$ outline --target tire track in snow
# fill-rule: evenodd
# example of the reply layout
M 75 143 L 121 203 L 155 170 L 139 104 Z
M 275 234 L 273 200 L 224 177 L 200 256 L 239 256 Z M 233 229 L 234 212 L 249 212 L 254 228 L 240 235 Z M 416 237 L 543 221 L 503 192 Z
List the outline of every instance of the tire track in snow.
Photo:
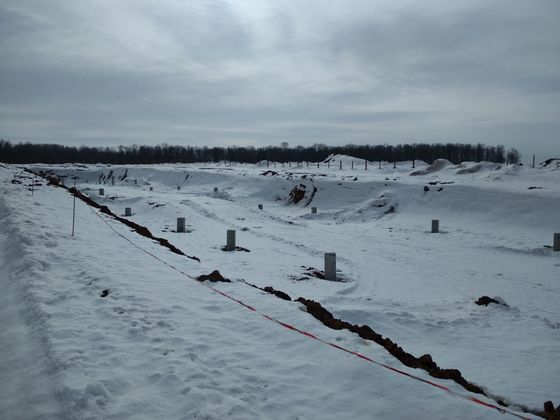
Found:
M 264 233 L 250 228 L 244 232 L 251 234 L 255 237 L 269 239 L 295 248 L 306 253 L 311 256 L 322 256 L 323 252 L 299 242 L 288 240 L 280 236 L 268 233 Z M 241 230 L 247 227 L 236 222 L 229 221 L 206 209 L 200 204 L 188 199 L 181 201 L 181 204 L 187 205 L 199 214 L 205 217 L 216 221 L 226 226 L 232 226 L 237 229 Z M 353 263 L 348 259 L 337 256 L 337 261 L 350 265 Z M 297 226 L 297 225 L 287 222 L 291 226 Z

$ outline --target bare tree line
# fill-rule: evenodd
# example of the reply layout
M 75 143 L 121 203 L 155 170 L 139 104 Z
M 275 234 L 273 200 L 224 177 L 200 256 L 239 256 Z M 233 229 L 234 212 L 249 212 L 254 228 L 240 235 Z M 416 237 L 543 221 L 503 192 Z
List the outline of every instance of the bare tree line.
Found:
M 252 147 L 231 146 L 227 147 L 186 146 L 170 145 L 165 143 L 153 146 L 137 145 L 112 147 L 68 146 L 56 144 L 37 144 L 28 142 L 13 144 L 9 141 L 0 140 L 0 162 L 21 164 L 32 163 L 92 163 L 125 164 L 185 163 L 230 161 L 246 163 L 256 163 L 262 161 L 285 162 L 317 162 L 325 159 L 332 154 L 343 154 L 370 161 L 386 161 L 391 162 L 413 160 L 420 160 L 430 163 L 439 158 L 443 158 L 457 164 L 464 161 L 487 161 L 499 163 L 519 163 L 521 156 L 516 149 L 505 150 L 504 145 L 490 146 L 480 144 L 452 143 L 420 143 L 396 145 L 357 145 L 331 146 L 323 144 L 291 147 L 285 142 L 278 146 Z

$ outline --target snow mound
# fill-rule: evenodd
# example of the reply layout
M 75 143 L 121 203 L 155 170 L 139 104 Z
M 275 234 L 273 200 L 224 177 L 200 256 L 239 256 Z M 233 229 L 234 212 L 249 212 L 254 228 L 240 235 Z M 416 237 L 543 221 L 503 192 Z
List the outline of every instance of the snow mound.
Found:
M 349 210 L 346 209 L 339 212 L 334 216 L 338 224 L 346 222 L 367 222 L 373 220 L 378 220 L 388 215 L 397 213 L 399 209 L 399 204 L 396 200 L 395 194 L 391 191 L 387 190 L 373 198 L 369 198 L 354 208 Z
M 550 158 L 541 163 L 542 168 L 560 169 L 560 158 Z
M 517 176 L 522 174 L 524 170 L 523 166 L 516 164 L 512 165 L 514 166 L 508 167 L 508 169 L 503 173 L 506 175 Z
M 328 164 L 329 163 L 334 164 L 338 164 L 342 161 L 343 166 L 348 166 L 352 164 L 352 162 L 356 162 L 363 161 L 364 159 L 353 157 L 348 155 L 332 154 L 331 154 L 320 163 Z
M 501 164 L 490 162 L 462 162 L 457 168 L 461 168 L 456 171 L 456 174 L 460 175 L 467 174 L 471 174 L 485 170 L 488 171 L 498 170 L 502 168 Z
M 415 176 L 422 175 L 426 175 L 437 172 L 441 171 L 446 168 L 453 165 L 451 162 L 445 159 L 437 159 L 429 166 L 425 168 L 413 172 L 409 175 Z

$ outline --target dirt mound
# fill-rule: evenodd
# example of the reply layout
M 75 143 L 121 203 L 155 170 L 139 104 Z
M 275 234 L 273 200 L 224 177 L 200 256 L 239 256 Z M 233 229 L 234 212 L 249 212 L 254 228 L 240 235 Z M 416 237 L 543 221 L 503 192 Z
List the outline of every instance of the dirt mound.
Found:
M 491 303 L 492 303 L 509 307 L 509 305 L 504 302 L 501 298 L 491 298 L 488 296 L 483 295 L 485 296 L 482 296 L 476 301 L 474 303 L 480 306 L 487 306 Z
M 293 204 L 297 204 L 298 203 L 305 197 L 306 187 L 303 183 L 298 186 L 294 186 L 292 190 L 290 191 L 289 196 L 289 202 Z
M 275 289 L 269 286 L 268 286 L 262 289 L 268 293 L 276 295 L 279 298 L 284 300 L 291 301 L 291 297 L 287 294 L 281 291 Z
M 210 274 L 206 275 L 201 275 L 196 279 L 201 282 L 208 280 L 211 282 L 230 282 L 232 281 L 222 276 L 220 272 L 217 270 L 213 270 Z
M 546 419 L 549 420 L 560 420 L 560 405 L 558 405 L 555 410 L 553 401 L 546 401 L 544 404 L 544 414 Z
M 305 206 L 309 205 L 312 201 L 317 191 L 317 188 L 314 184 L 312 190 L 308 189 L 308 186 L 302 183 L 294 186 L 290 192 L 287 201 L 288 204 L 297 204 L 305 199 Z

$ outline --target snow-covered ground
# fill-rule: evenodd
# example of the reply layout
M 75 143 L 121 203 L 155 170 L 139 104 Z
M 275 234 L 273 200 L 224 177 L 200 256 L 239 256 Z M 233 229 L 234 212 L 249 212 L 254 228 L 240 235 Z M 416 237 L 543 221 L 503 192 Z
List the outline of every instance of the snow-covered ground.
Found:
M 502 418 L 504 414 L 453 394 L 477 398 L 495 405 L 498 398 L 510 404 L 509 411 L 520 413 L 517 405 L 541 411 L 544 400 L 560 403 L 560 253 L 551 250 L 553 232 L 560 232 L 560 170 L 556 164 L 535 168 L 469 162 L 458 166 L 440 160 L 431 166 L 417 162 L 369 164 L 346 156 L 333 156 L 326 165 L 224 165 L 208 164 L 141 166 L 73 165 L 31 165 L 33 171 L 51 171 L 121 217 L 130 206 L 133 220 L 201 262 L 178 255 L 76 199 L 75 237 L 71 236 L 73 197 L 67 190 L 50 186 L 37 176 L 33 194 L 29 189 L 33 176 L 19 167 L 0 166 L 0 418 L 5 419 L 209 419 L 232 418 L 241 419 Z M 336 317 L 355 324 L 366 324 L 417 357 L 428 352 L 441 367 L 459 369 L 467 380 L 482 387 L 493 399 L 470 393 L 452 381 L 432 378 L 424 370 L 406 368 L 383 348 L 350 332 L 331 330 L 305 312 L 303 304 L 284 301 L 245 284 L 271 286 L 290 295 L 318 301 Z M 452 389 L 451 393 L 387 369 L 286 328 L 189 278 L 215 270 L 233 281 L 211 285 L 267 315 L 382 363 Z M 309 268 L 323 270 L 323 253 L 337 253 L 338 283 L 309 276 Z M 236 229 L 237 244 L 250 251 L 223 252 L 227 229 Z M 509 305 L 475 306 L 474 301 L 485 294 Z M 187 233 L 176 233 L 176 217 L 186 217 Z M 303 198 L 295 205 L 289 200 L 295 186 Z M 440 219 L 440 234 L 430 233 L 432 219 Z

